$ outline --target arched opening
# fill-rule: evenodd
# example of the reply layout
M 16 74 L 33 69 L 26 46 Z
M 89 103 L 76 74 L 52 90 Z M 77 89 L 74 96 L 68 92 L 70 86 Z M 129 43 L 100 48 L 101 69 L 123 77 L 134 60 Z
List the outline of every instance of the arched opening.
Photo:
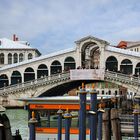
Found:
M 8 64 L 12 64 L 12 54 L 10 52 L 8 55 Z
M 7 75 L 3 74 L 1 75 L 0 76 L 0 88 L 4 87 L 9 85 L 9 81 Z
M 30 67 L 29 67 L 25 69 L 24 76 L 24 82 L 34 80 L 35 78 L 35 74 L 34 70 Z
M 135 75 L 140 75 L 140 64 L 139 62 L 136 66 L 135 71 Z
M 56 60 L 53 62 L 52 61 L 51 68 L 51 74 L 61 73 L 62 71 L 62 67 L 60 62 Z
M 11 85 L 17 84 L 22 82 L 22 80 L 21 73 L 18 71 L 13 71 L 12 75 L 11 76 Z
M 0 64 L 4 64 L 4 54 L 2 52 L 0 55 Z
M 19 62 L 22 62 L 23 60 L 23 54 L 21 52 L 19 55 Z
M 13 57 L 14 57 L 14 63 L 17 63 L 18 61 L 18 54 L 16 52 Z
M 117 72 L 118 70 L 118 63 L 117 59 L 113 56 L 111 56 L 107 58 L 106 63 L 106 70 L 113 71 Z
M 81 52 L 83 53 L 81 53 L 82 57 L 81 55 L 82 61 L 82 67 L 85 68 L 94 68 L 98 69 L 99 67 L 100 52 L 99 47 L 96 43 L 90 42 L 86 43 L 82 46 Z
M 46 65 L 45 64 L 41 64 L 41 66 L 40 64 L 37 70 L 37 78 L 41 78 L 42 76 L 45 77 L 43 76 L 48 76 L 48 69 Z
M 64 62 L 64 70 L 67 71 L 71 69 L 75 69 L 76 65 L 75 61 L 73 57 L 67 57 Z
M 33 57 L 33 56 L 30 52 L 28 55 L 28 59 L 32 59 Z
M 124 59 L 121 63 L 120 67 L 120 71 L 125 74 L 132 74 L 133 67 L 132 62 L 128 59 Z

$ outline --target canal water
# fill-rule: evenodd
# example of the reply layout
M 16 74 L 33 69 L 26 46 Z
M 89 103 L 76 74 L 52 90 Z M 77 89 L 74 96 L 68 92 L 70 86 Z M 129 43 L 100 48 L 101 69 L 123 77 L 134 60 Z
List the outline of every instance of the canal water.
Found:
M 27 135 L 29 135 L 28 122 L 28 112 L 26 110 L 22 109 L 6 109 L 6 112 L 5 112 L 7 115 L 10 121 L 11 126 L 12 134 L 15 134 L 15 132 L 18 128 L 20 132 L 20 133 L 22 137 L 22 140 L 28 140 L 29 136 Z M 123 140 L 132 140 L 132 139 L 127 137 L 123 137 Z
M 28 112 L 26 110 L 22 109 L 6 109 L 6 112 L 5 112 L 7 115 L 10 121 L 11 126 L 12 134 L 16 134 L 15 133 L 18 128 L 22 137 L 22 140 L 28 140 L 28 136 L 29 132 L 28 127 Z

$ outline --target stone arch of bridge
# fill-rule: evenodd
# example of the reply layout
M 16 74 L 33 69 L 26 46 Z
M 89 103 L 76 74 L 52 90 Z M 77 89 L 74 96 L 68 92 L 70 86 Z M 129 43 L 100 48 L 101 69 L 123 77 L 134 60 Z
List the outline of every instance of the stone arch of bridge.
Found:
M 106 60 L 106 70 L 113 71 L 117 72 L 118 70 L 118 61 L 116 57 L 114 56 L 109 56 Z
M 18 71 L 13 71 L 12 75 L 11 76 L 11 85 L 17 84 L 22 82 L 22 77 L 20 72 Z
M 41 64 L 38 66 L 37 73 L 37 78 L 42 78 L 40 77 L 48 76 L 48 68 L 46 64 Z
M 35 73 L 33 68 L 29 67 L 25 69 L 24 76 L 24 82 L 34 80 L 35 78 Z
M 133 70 L 133 66 L 132 61 L 128 59 L 123 59 L 125 60 L 122 60 L 120 67 L 120 71 L 125 74 L 132 74 Z
M 48 88 L 44 88 L 41 90 L 37 92 L 36 91 L 36 96 L 40 97 L 53 96 L 59 96 L 63 95 L 69 91 L 73 89 L 77 89 L 77 91 L 82 84 L 83 80 L 79 80 L 77 81 L 72 81 L 62 82 L 61 84 L 61 81 L 58 85 L 58 83 L 52 85 Z M 134 87 L 127 84 L 123 84 L 120 82 L 113 81 L 107 80 L 103 80 L 105 81 L 98 81 L 101 82 L 111 82 L 112 84 L 116 84 L 120 86 L 124 86 L 122 87 L 135 91 L 133 92 L 137 92 L 137 88 L 134 88 Z M 92 83 L 94 82 L 98 82 L 94 80 L 87 80 L 83 82 L 86 84 Z M 120 93 L 122 92 L 118 93 L 116 89 L 114 93 L 113 92 L 114 96 L 116 94 L 122 94 Z M 107 93 L 110 94 L 111 94 L 111 92 Z M 104 90 L 103 88 L 102 90 Z M 108 90 L 109 92 L 109 89 Z
M 71 69 L 75 69 L 76 67 L 76 63 L 74 58 L 70 56 L 69 56 L 65 58 L 64 63 L 64 70 L 66 71 Z
M 81 57 L 82 67 L 85 68 L 99 68 L 100 58 L 100 47 L 96 44 L 98 43 L 92 42 L 86 42 L 86 44 L 85 42 L 81 48 Z

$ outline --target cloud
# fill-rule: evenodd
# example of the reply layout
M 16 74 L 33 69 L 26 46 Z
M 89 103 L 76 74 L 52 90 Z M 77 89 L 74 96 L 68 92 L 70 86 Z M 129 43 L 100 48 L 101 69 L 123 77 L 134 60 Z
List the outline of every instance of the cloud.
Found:
M 74 46 L 74 41 L 78 39 L 87 35 L 92 35 L 115 43 L 121 39 L 126 38 L 133 40 L 134 39 L 138 39 L 139 33 L 140 5 L 138 0 L 122 0 L 124 1 L 118 0 L 86 0 L 88 1 L 82 0 L 69 0 L 71 1 L 61 0 L 57 1 L 53 0 L 36 0 L 32 1 L 26 0 L 6 0 L 1 2 L 0 9 L 0 15 L 1 19 L 0 26 L 1 28 L 0 33 L 0 37 L 11 37 L 12 34 L 16 33 L 21 39 L 28 40 L 33 46 L 38 48 L 44 54 L 49 52 Z

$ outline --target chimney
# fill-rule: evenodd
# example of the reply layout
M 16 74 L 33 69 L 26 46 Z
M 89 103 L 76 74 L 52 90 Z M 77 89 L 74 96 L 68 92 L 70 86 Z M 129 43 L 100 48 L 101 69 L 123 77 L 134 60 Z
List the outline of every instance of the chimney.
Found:
M 13 34 L 13 41 L 16 41 L 16 36 L 17 35 Z

